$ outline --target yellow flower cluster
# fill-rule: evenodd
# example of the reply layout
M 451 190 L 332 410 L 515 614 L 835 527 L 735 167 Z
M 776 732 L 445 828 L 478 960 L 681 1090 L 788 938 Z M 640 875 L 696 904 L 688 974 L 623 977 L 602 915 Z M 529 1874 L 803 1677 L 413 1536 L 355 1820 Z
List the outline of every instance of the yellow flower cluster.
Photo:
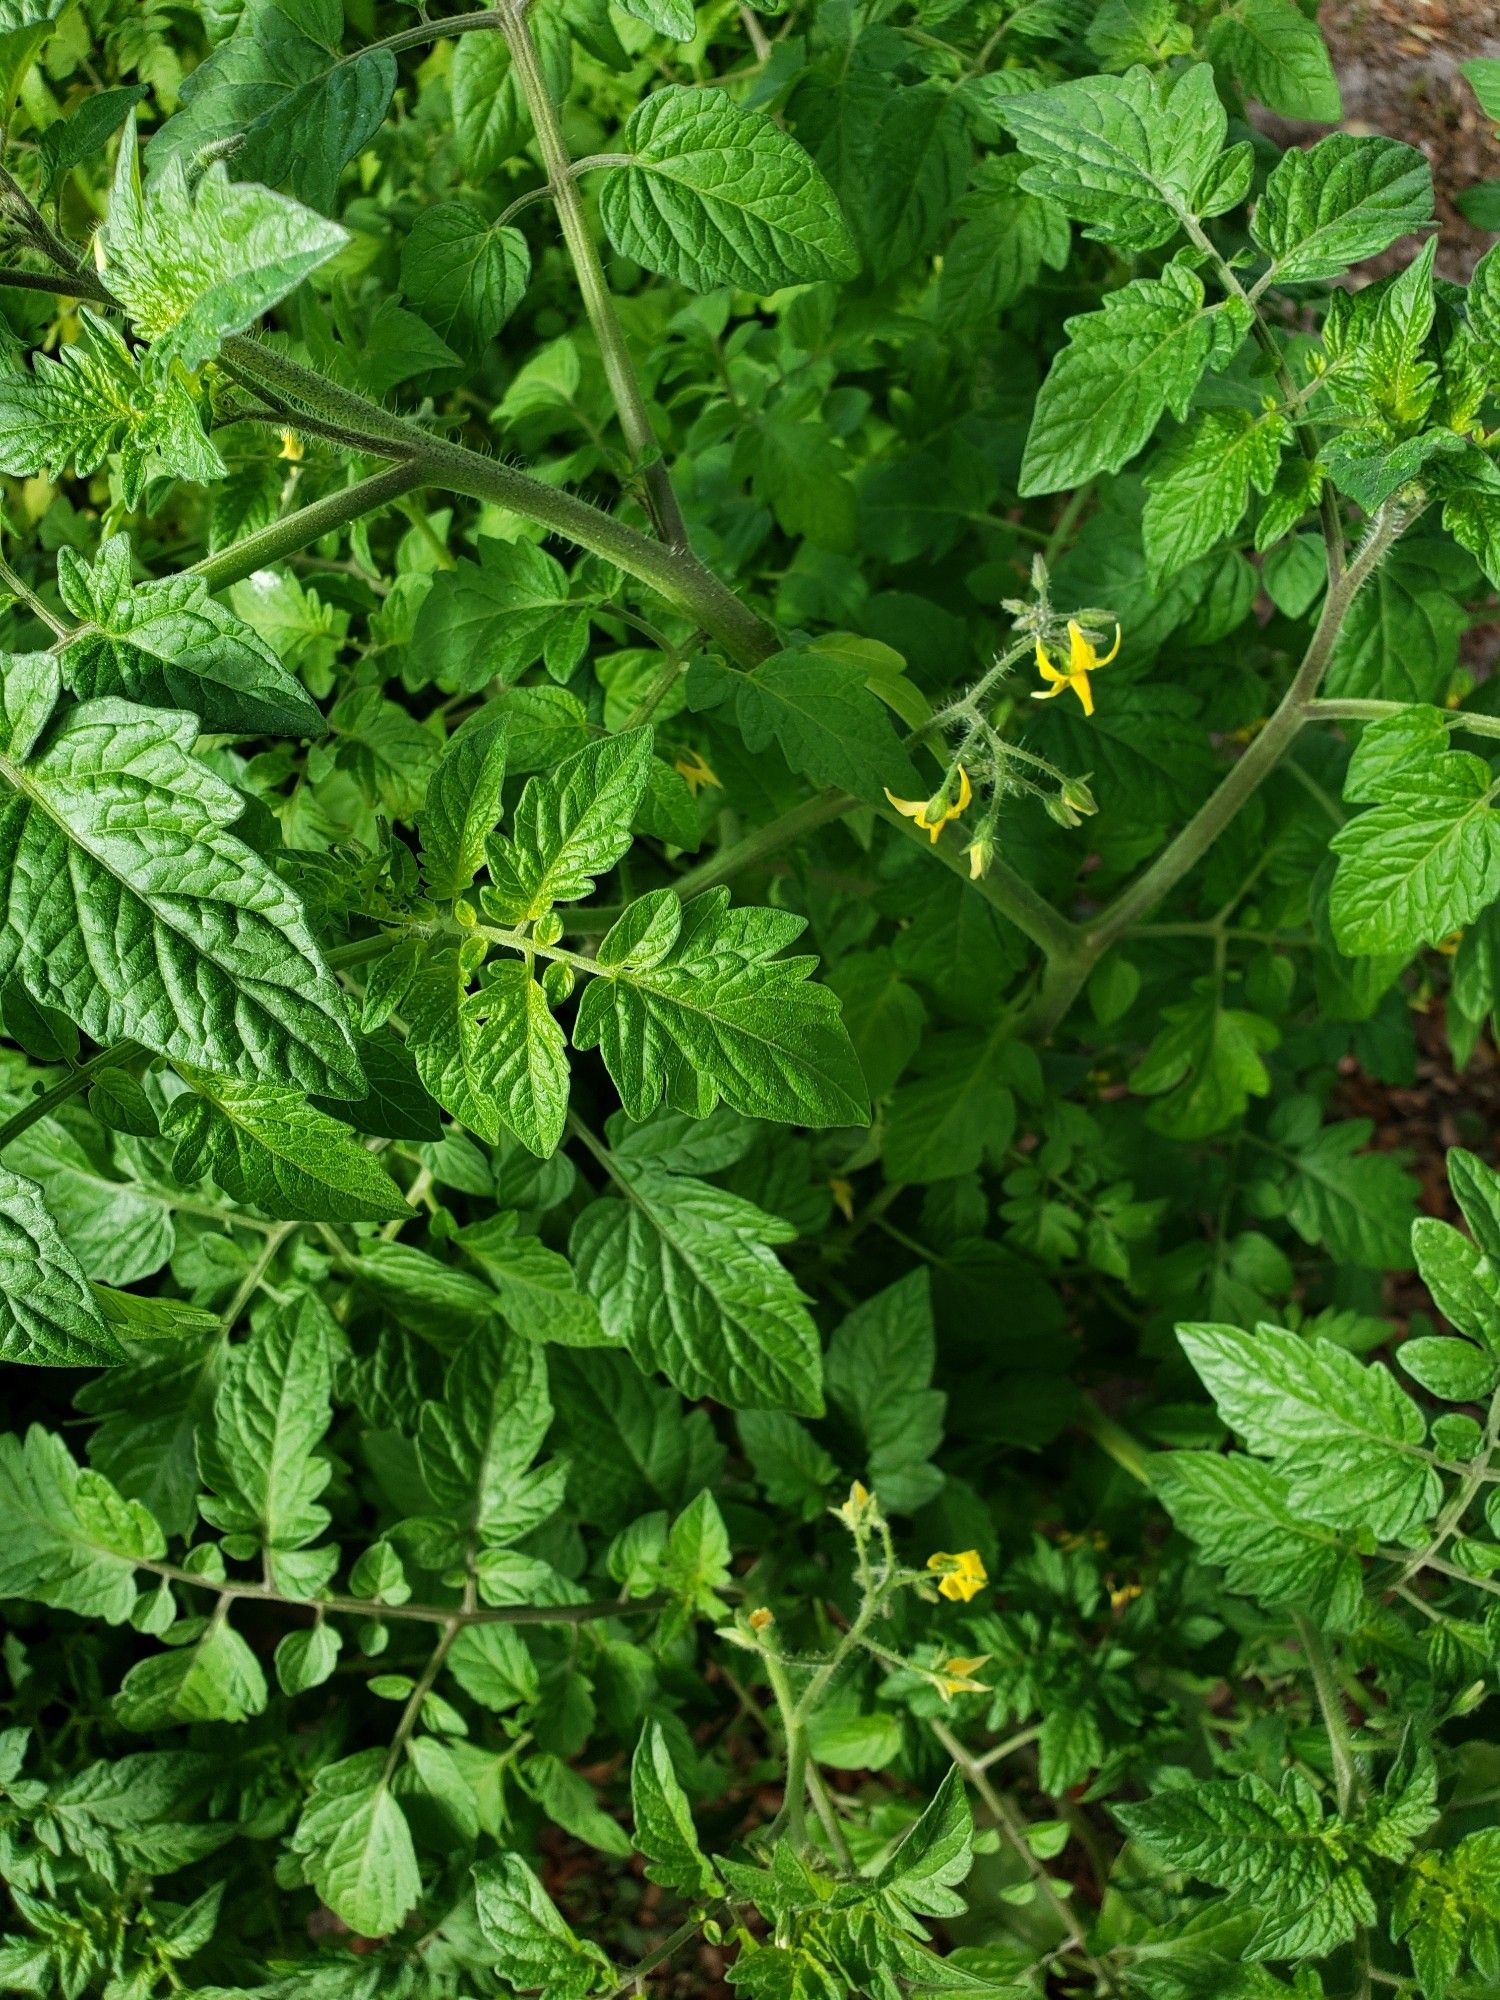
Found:
M 1114 644 L 1109 653 L 1101 657 L 1076 620 L 1068 620 L 1070 653 L 1066 670 L 1054 665 L 1040 639 L 1036 643 L 1036 663 L 1041 674 L 1051 685 L 1033 694 L 1033 700 L 1053 699 L 1069 688 L 1078 696 L 1086 717 L 1094 714 L 1094 703 L 1089 675 L 1114 660 L 1120 650 L 1121 632 L 1117 623 Z

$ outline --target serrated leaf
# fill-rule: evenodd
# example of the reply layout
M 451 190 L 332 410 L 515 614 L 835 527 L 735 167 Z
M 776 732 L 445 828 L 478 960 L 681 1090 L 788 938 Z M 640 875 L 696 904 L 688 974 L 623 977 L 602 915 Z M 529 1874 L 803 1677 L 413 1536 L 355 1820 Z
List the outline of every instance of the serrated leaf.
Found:
M 883 704 L 866 684 L 866 675 L 856 660 L 811 646 L 776 653 L 745 674 L 703 658 L 691 668 L 686 689 L 690 706 L 701 710 L 728 701 L 747 748 L 755 755 L 776 741 L 789 767 L 819 784 L 834 785 L 870 802 L 878 802 L 882 787 L 912 796 L 921 782 Z
M 224 163 L 216 160 L 190 187 L 183 159 L 172 158 L 144 192 L 139 178 L 133 112 L 122 139 L 107 220 L 98 237 L 102 274 L 141 336 L 191 369 L 216 355 L 225 337 L 242 332 L 350 240 L 345 229 L 264 188 L 231 183 Z
M 199 1503 L 205 1519 L 225 1533 L 251 1537 L 266 1554 L 273 1577 L 283 1568 L 277 1558 L 303 1549 L 329 1526 L 330 1514 L 318 1501 L 332 1474 L 332 1465 L 319 1451 L 332 1417 L 331 1324 L 323 1307 L 306 1297 L 297 1306 L 264 1315 L 249 1339 L 232 1351 L 213 1405 L 212 1420 L 198 1434 L 199 1469 L 209 1491 Z M 293 1564 L 281 1586 L 297 1594 Z
M 569 1248 L 581 1282 L 594 1297 L 608 1338 L 629 1348 L 640 1367 L 658 1368 L 688 1397 L 710 1395 L 734 1408 L 784 1408 L 817 1415 L 822 1407 L 818 1334 L 796 1285 L 769 1247 L 792 1236 L 789 1226 L 726 1190 L 667 1172 L 653 1162 L 614 1156 L 612 1168 L 622 1195 L 596 1201 L 576 1220 Z
M 569 1261 L 535 1236 L 519 1233 L 516 1216 L 503 1213 L 467 1226 L 455 1239 L 479 1265 L 497 1291 L 500 1313 L 515 1332 L 530 1340 L 583 1347 L 603 1346 L 605 1339 L 595 1302 L 580 1291 Z
M 191 1064 L 252 1080 L 268 1071 L 328 1096 L 354 1095 L 363 1084 L 338 989 L 316 950 L 299 903 L 263 859 L 224 830 L 242 811 L 240 795 L 191 756 L 196 719 L 110 699 L 86 702 L 67 714 L 39 752 L 24 760 L 13 735 L 0 767 L 9 795 L 0 811 L 0 965 L 17 973 L 33 998 L 64 1013 L 102 1045 L 127 1036 Z M 27 669 L 32 693 L 46 699 L 45 674 L 56 667 Z
M 205 148 L 237 139 L 232 161 L 236 180 L 289 186 L 299 199 L 325 212 L 334 205 L 340 170 L 364 148 L 384 120 L 396 81 L 396 62 L 390 49 L 378 47 L 342 54 L 343 8 L 338 0 L 312 7 L 285 0 L 247 0 L 231 33 L 187 78 L 181 90 L 181 108 L 154 135 L 146 153 L 154 172 L 173 156 L 190 160 Z
M 1258 1923 L 1247 1954 L 1252 1960 L 1322 1956 L 1375 1919 L 1375 1908 L 1365 1877 L 1349 1856 L 1349 1841 L 1339 1822 L 1328 1820 L 1311 1782 L 1298 1771 L 1287 1772 L 1279 1792 L 1253 1773 L 1232 1781 L 1211 1781 L 1165 1792 L 1138 1804 L 1114 1808 L 1129 1835 L 1147 1844 L 1169 1864 L 1234 1893 L 1236 1907 L 1252 1910 Z
M 46 1366 L 107 1366 L 122 1359 L 125 1351 L 102 1315 L 76 1258 L 60 1236 L 35 1183 L 0 1166 L 0 1360 Z
M 832 1335 L 824 1364 L 827 1398 L 858 1431 L 865 1453 L 861 1475 L 889 1512 L 914 1512 L 936 1496 L 944 1476 L 930 1461 L 943 1439 L 947 1396 L 932 1387 L 936 1350 L 930 1286 L 927 1271 L 918 1269 L 878 1292 L 847 1315 Z
M 465 203 L 445 202 L 422 212 L 411 227 L 401 251 L 400 274 L 403 295 L 428 324 L 445 339 L 471 350 L 486 345 L 507 321 L 524 296 L 531 274 L 530 250 L 525 237 L 514 227 L 492 225 Z
M 464 561 L 438 575 L 423 602 L 410 644 L 426 675 L 448 692 L 476 692 L 492 679 L 512 682 L 542 654 L 552 633 L 576 611 L 563 567 L 543 549 L 525 540 L 505 544 L 486 538 L 481 540 L 479 563 Z
M 1294 1504 L 1331 1527 L 1367 1528 L 1381 1539 L 1409 1533 L 1426 1521 L 1438 1506 L 1442 1484 L 1420 1450 L 1427 1431 L 1421 1412 L 1380 1363 L 1364 1363 L 1330 1341 L 1263 1326 L 1252 1333 L 1224 1326 L 1179 1326 L 1179 1341 L 1224 1418 L 1256 1453 L 1274 1458 Z
M 1316 22 L 1300 11 L 1293 0 L 1239 0 L 1239 5 L 1212 22 L 1206 44 L 1212 58 L 1230 68 L 1248 95 L 1286 118 L 1335 124 L 1344 116 L 1341 95 L 1327 48 Z
M 1360 1563 L 1348 1540 L 1313 1520 L 1292 1504 L 1287 1482 L 1270 1466 L 1241 1454 L 1180 1451 L 1152 1460 L 1152 1483 L 1178 1528 L 1197 1543 L 1205 1559 L 1223 1568 L 1228 1587 L 1270 1605 L 1299 1601 L 1332 1630 L 1346 1630 L 1358 1617 L 1362 1603 Z
M 186 575 L 132 582 L 130 540 L 121 534 L 103 542 L 90 569 L 72 550 L 61 550 L 58 559 L 59 590 L 67 607 L 85 622 L 85 629 L 61 649 L 63 682 L 81 700 L 117 695 L 146 706 L 188 709 L 198 715 L 206 731 L 240 735 L 320 736 L 324 728 L 322 714 L 266 642 L 210 595 L 203 579 Z
M 544 1991 L 557 2000 L 579 2000 L 614 1983 L 615 1970 L 596 1945 L 580 1940 L 560 1914 L 523 1858 L 508 1852 L 478 1864 L 473 1871 L 479 1927 L 495 1958 L 495 1970 L 519 1991 Z
M 145 1505 L 123 1497 L 102 1473 L 78 1466 L 62 1440 L 35 1425 L 24 1437 L 0 1436 L 0 1498 L 7 1530 L 0 1540 L 0 1596 L 20 1598 L 119 1625 L 129 1618 L 138 1598 L 136 1559 L 159 1560 L 167 1547 L 160 1527 Z
M 483 1546 L 502 1546 L 530 1528 L 532 1520 L 517 1528 L 518 1511 L 529 1512 L 533 1502 L 526 1489 L 532 1463 L 553 1417 L 541 1347 L 502 1335 L 492 1326 L 469 1337 L 449 1365 L 442 1403 L 430 1402 L 423 1406 L 416 1447 L 422 1478 L 435 1503 Z M 561 1496 L 559 1491 L 545 1507 L 545 1515 L 553 1512 Z M 538 1487 L 534 1496 L 540 1505 L 547 1498 Z
M 17 367 L 0 372 L 0 469 L 23 477 L 46 471 L 60 477 L 69 465 L 84 478 L 113 458 L 119 469 L 121 495 L 127 508 L 137 507 L 153 471 L 205 485 L 225 476 L 225 464 L 205 432 L 194 397 L 179 370 L 137 361 L 117 332 L 86 309 L 81 310 L 77 338 L 60 349 L 56 359 L 34 354 L 30 372 Z
M 1073 317 L 1065 323 L 1070 342 L 1054 362 L 1038 398 L 1022 466 L 1020 490 L 1026 496 L 1075 486 L 1102 471 L 1117 471 L 1147 442 L 1165 410 L 1181 419 L 1216 343 L 1216 320 L 1226 309 L 1205 307 L 1202 284 L 1193 272 L 1173 264 L 1161 278 L 1133 280 L 1106 296 L 1100 311 Z
M 601 191 L 601 216 L 610 239 L 619 253 L 702 292 L 728 283 L 761 294 L 792 283 L 852 277 L 859 266 L 857 254 L 834 193 L 797 141 L 763 114 L 744 109 L 720 89 L 667 84 L 652 91 L 628 119 L 619 141 L 631 164 L 611 172 Z
M 530 922 L 546 914 L 555 903 L 580 900 L 592 893 L 596 877 L 607 872 L 630 847 L 631 826 L 648 782 L 653 739 L 648 728 L 590 743 L 548 774 L 529 779 L 515 810 L 510 837 L 497 836 L 488 847 L 492 886 L 481 897 L 486 911 L 504 923 Z
M 263 1712 L 269 1696 L 264 1674 L 249 1644 L 227 1621 L 220 1609 L 196 1640 L 138 1662 L 129 1670 L 113 1703 L 114 1716 L 126 1728 L 142 1732 L 156 1731 L 175 1724 L 238 1723 Z
M 1137 66 L 1119 78 L 1087 77 L 1046 90 L 1006 99 L 996 113 L 1029 162 L 1019 184 L 1026 190 L 1056 202 L 1069 214 L 1089 225 L 1086 235 L 1136 251 L 1165 244 L 1193 210 L 1195 194 L 1215 164 L 1228 126 L 1209 65 L 1198 64 L 1167 80 Z
M 279 1219 L 328 1222 L 387 1221 L 409 1216 L 411 1211 L 389 1175 L 348 1126 L 312 1105 L 302 1091 L 277 1085 L 249 1084 L 184 1068 L 191 1091 L 173 1100 L 163 1128 L 174 1143 L 173 1170 L 184 1183 L 209 1176 L 233 1199 Z
M 661 1724 L 649 1721 L 639 1739 L 631 1766 L 631 1793 L 636 1845 L 646 1857 L 647 1878 L 695 1901 L 720 1894 L 719 1878 L 697 1841 L 691 1807 L 677 1777 Z
M 815 1126 L 863 1122 L 868 1114 L 862 1079 L 832 992 L 809 981 L 815 960 L 776 956 L 802 930 L 801 920 L 768 910 L 730 908 L 728 890 L 709 891 L 683 907 L 671 891 L 655 891 L 630 906 L 598 947 L 597 972 L 581 999 L 572 1034 L 575 1048 L 599 1048 L 629 1116 L 643 1120 L 661 1103 L 694 1116 L 706 1116 L 720 1100 L 744 1115 Z
M 1272 172 L 1251 223 L 1254 239 L 1272 260 L 1277 280 L 1299 283 L 1338 276 L 1351 264 L 1376 255 L 1398 239 L 1432 220 L 1433 204 L 1431 170 L 1426 157 L 1415 148 L 1384 138 L 1334 133 L 1309 149 L 1289 148 Z
M 382 1937 L 397 1930 L 420 1896 L 421 1882 L 410 1830 L 402 1808 L 390 1791 L 386 1751 L 371 1748 L 319 1769 L 290 1841 L 322 1901 L 358 1936 Z
M 1152 575 L 1157 579 L 1176 574 L 1234 530 L 1245 512 L 1251 491 L 1269 493 L 1291 431 L 1285 419 L 1275 412 L 1258 416 L 1246 411 L 1208 411 L 1198 416 L 1157 454 L 1147 475 L 1148 497 L 1142 520 L 1143 544 Z

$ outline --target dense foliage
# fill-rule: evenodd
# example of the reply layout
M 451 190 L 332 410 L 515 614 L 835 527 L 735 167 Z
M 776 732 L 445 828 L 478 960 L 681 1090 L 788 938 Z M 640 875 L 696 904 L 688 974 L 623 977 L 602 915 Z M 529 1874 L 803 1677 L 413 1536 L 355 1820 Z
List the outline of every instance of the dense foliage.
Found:
M 1442 1041 L 1461 1072 L 1500 1004 L 1500 691 L 1459 650 L 1500 578 L 1500 249 L 1462 287 L 1436 275 L 1427 162 L 1395 139 L 1338 132 L 1281 154 L 1247 108 L 1333 127 L 1341 103 L 1309 0 L 797 0 L 780 14 L 708 0 L 534 0 L 444 16 L 387 0 L 1 0 L 0 1346 L 17 1429 L 1 1439 L 0 1989 L 64 2000 L 228 1993 L 346 2000 L 740 1992 L 751 2000 L 1132 1994 L 1151 2000 L 1494 1993 L 1500 1980 L 1500 1761 L 1481 1712 L 1500 1654 L 1500 1179 L 1457 1105 L 1450 1224 L 1348 1099 L 1348 1074 L 1399 1086 Z

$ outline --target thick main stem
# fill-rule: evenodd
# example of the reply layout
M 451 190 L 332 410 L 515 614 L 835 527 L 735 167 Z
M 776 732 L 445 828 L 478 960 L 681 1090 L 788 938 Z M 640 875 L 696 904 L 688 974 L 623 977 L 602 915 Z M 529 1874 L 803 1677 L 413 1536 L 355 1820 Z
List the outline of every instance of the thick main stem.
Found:
M 658 447 L 639 381 L 608 286 L 551 92 L 526 17 L 524 0 L 512 0 L 499 10 L 500 27 L 510 50 L 515 74 L 527 102 L 547 178 L 586 313 L 597 340 L 622 429 L 632 454 L 642 470 L 649 509 L 660 537 L 672 547 L 685 550 L 688 540 L 685 524 Z

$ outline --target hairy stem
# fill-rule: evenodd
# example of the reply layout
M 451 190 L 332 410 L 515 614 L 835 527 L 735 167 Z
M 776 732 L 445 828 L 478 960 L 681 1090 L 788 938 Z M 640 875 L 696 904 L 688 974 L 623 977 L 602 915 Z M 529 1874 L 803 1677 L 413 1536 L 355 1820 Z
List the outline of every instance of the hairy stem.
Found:
M 660 538 L 676 549 L 687 548 L 686 526 L 658 447 L 640 385 L 610 293 L 551 92 L 526 17 L 525 0 L 512 0 L 500 12 L 500 25 L 512 57 L 515 75 L 527 102 L 550 189 L 589 322 L 597 340 L 622 429 L 631 452 L 643 472 L 649 510 Z
M 24 1105 L 0 1126 L 0 1150 L 56 1108 L 89 1087 L 103 1070 L 122 1067 L 148 1052 L 139 1044 L 126 1039 L 104 1049 Z

